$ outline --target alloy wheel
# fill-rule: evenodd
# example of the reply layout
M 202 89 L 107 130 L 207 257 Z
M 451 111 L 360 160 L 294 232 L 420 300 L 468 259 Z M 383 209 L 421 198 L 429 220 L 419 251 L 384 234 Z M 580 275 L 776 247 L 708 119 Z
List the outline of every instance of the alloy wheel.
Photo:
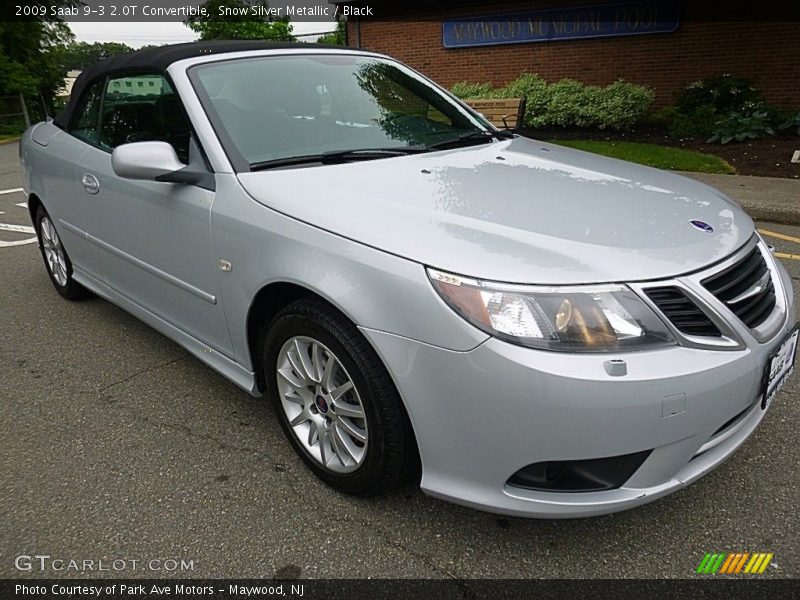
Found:
M 343 364 L 330 349 L 315 339 L 305 336 L 293 336 L 284 343 L 277 357 L 277 383 L 282 408 L 294 435 L 310 456 L 327 469 L 335 473 L 348 473 L 357 470 L 367 456 L 368 432 L 366 416 L 358 390 Z
M 40 225 L 42 244 L 48 269 L 55 280 L 62 287 L 66 285 L 68 281 L 67 266 L 64 250 L 59 237 L 49 217 L 46 215 L 41 218 Z

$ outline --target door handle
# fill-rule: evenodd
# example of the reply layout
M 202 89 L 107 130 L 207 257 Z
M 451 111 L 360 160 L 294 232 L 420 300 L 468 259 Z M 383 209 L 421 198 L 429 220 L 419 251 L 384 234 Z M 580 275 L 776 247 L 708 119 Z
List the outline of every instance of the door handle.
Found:
M 85 173 L 81 178 L 81 183 L 88 194 L 97 194 L 100 190 L 100 186 L 99 182 L 95 176 L 89 173 Z

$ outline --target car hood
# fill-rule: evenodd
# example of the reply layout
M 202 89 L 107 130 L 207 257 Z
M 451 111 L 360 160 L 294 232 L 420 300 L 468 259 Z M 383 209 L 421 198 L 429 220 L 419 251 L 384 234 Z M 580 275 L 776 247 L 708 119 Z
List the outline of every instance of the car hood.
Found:
M 446 271 L 498 281 L 547 284 L 636 281 L 669 277 L 697 270 L 725 257 L 744 244 L 753 234 L 753 222 L 739 207 L 712 188 L 692 180 L 655 169 L 524 138 L 465 148 L 346 164 L 276 170 L 239 174 L 239 179 L 246 192 L 263 205 L 307 223 L 364 244 Z M 714 227 L 711 233 L 689 223 L 695 219 Z

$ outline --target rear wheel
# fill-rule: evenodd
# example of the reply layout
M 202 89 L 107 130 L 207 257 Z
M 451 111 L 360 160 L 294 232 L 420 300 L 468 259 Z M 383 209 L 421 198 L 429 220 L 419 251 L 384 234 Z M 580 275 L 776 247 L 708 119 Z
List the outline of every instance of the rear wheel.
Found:
M 282 427 L 295 450 L 318 477 L 339 491 L 356 495 L 372 495 L 394 487 L 412 473 L 416 464 L 416 448 L 410 426 L 397 392 L 384 366 L 364 337 L 350 321 L 330 306 L 318 300 L 300 300 L 286 307 L 275 317 L 264 341 L 264 371 L 267 384 L 274 397 L 276 411 Z
M 57 232 L 54 223 L 44 208 L 39 206 L 36 213 L 35 226 L 40 248 L 48 274 L 56 290 L 64 297 L 71 300 L 78 300 L 89 295 L 87 290 L 73 279 L 72 264 Z

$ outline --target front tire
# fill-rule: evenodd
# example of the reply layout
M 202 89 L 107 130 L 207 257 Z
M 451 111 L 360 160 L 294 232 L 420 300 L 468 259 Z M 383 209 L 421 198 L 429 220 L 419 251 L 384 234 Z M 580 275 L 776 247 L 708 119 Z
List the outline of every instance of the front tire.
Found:
M 58 293 L 70 300 L 78 300 L 88 296 L 89 292 L 73 279 L 73 273 L 72 264 L 57 232 L 54 223 L 45 209 L 40 205 L 36 211 L 35 228 L 39 243 L 39 247 L 49 276 Z
M 417 462 L 416 447 L 409 422 L 390 376 L 369 343 L 352 323 L 334 308 L 317 299 L 303 299 L 290 304 L 275 316 L 264 341 L 264 374 L 281 426 L 296 452 L 319 478 L 343 493 L 362 496 L 373 495 L 397 486 L 413 472 Z

